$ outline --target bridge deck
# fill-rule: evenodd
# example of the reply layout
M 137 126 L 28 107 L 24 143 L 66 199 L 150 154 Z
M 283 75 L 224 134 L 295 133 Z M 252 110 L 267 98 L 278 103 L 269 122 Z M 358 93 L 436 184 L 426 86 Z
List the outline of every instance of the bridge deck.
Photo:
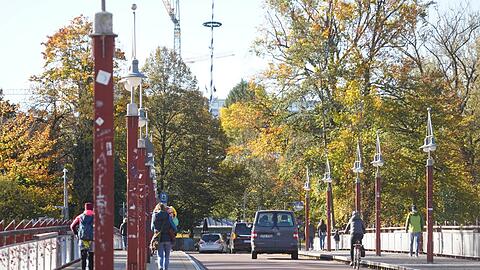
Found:
M 196 269 L 190 260 L 184 252 L 180 251 L 173 251 L 170 257 L 170 261 L 169 270 L 194 270 Z M 122 270 L 126 269 L 127 254 L 126 251 L 119 250 L 114 252 L 114 270 Z M 147 265 L 147 270 L 158 270 L 156 263 L 156 256 L 153 256 L 150 264 Z M 63 269 L 70 270 L 81 270 L 81 263 L 79 262 Z

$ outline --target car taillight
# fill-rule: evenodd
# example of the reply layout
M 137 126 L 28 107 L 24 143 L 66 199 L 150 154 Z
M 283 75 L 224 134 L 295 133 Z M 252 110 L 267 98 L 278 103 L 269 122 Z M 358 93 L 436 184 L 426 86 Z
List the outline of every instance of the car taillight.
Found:
M 296 229 L 293 234 L 293 238 L 297 240 L 298 240 L 298 232 Z
M 224 242 L 222 240 L 218 240 L 214 242 L 217 244 L 220 244 Z
M 232 240 L 233 240 L 237 238 L 237 235 L 234 233 L 233 232 L 231 236 Z
M 251 237 L 252 239 L 257 238 L 257 233 L 256 232 L 252 232 L 251 235 Z
M 199 244 L 204 244 L 206 242 L 202 240 L 201 241 L 200 239 Z

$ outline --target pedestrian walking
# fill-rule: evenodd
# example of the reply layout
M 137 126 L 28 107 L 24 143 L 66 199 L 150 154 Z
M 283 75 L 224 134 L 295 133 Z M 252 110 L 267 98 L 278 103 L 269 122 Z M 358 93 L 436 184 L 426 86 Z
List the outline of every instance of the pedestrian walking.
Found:
M 151 228 L 154 233 L 158 235 L 159 241 L 158 239 L 159 244 L 157 252 L 158 262 L 158 268 L 161 270 L 168 270 L 170 252 L 172 248 L 172 244 L 175 240 L 175 233 L 177 230 L 176 226 L 173 222 L 172 218 L 167 211 L 167 207 L 163 204 L 159 203 L 155 208 L 152 217 Z
M 340 234 L 339 230 L 337 229 L 336 229 L 334 234 L 335 246 L 335 250 L 337 251 L 339 250 Z
M 413 245 L 415 241 L 415 256 L 418 257 L 420 238 L 421 234 L 423 230 L 424 222 L 422 216 L 418 213 L 416 205 L 412 205 L 411 210 L 407 217 L 405 225 L 405 231 L 410 234 L 410 246 L 409 255 L 413 257 Z
M 323 219 L 318 223 L 317 228 L 318 233 L 320 240 L 320 249 L 323 250 L 324 250 L 327 227 Z
M 312 222 L 310 222 L 308 223 L 309 237 L 309 246 L 307 250 L 313 250 L 313 243 L 315 235 L 315 230 L 314 226 Z
M 87 264 L 88 261 L 88 269 L 93 270 L 94 264 L 93 260 L 94 254 L 94 220 L 93 203 L 87 202 L 84 206 L 84 212 L 76 217 L 72 223 L 70 227 L 73 232 L 79 239 L 79 247 L 81 254 L 81 264 L 82 270 L 86 270 Z
M 127 229 L 128 225 L 127 222 L 127 218 L 124 218 L 122 223 L 120 227 L 120 232 L 122 236 L 123 244 L 123 249 L 126 250 L 127 248 L 128 240 L 127 233 Z

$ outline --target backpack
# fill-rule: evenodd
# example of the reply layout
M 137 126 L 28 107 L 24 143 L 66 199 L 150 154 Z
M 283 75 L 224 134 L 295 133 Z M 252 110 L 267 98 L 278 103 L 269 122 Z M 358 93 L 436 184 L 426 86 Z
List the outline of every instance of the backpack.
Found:
M 78 232 L 78 237 L 82 240 L 83 240 L 93 241 L 93 215 L 86 215 L 84 213 L 80 219 L 80 222 Z

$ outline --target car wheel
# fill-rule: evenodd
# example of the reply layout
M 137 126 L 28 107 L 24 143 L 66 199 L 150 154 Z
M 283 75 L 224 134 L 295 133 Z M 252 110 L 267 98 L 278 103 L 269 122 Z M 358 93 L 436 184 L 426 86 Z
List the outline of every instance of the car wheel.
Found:
M 296 251 L 291 254 L 291 259 L 293 260 L 297 260 L 298 258 L 298 251 Z
M 257 259 L 257 252 L 253 251 L 251 253 L 251 258 L 253 259 Z

